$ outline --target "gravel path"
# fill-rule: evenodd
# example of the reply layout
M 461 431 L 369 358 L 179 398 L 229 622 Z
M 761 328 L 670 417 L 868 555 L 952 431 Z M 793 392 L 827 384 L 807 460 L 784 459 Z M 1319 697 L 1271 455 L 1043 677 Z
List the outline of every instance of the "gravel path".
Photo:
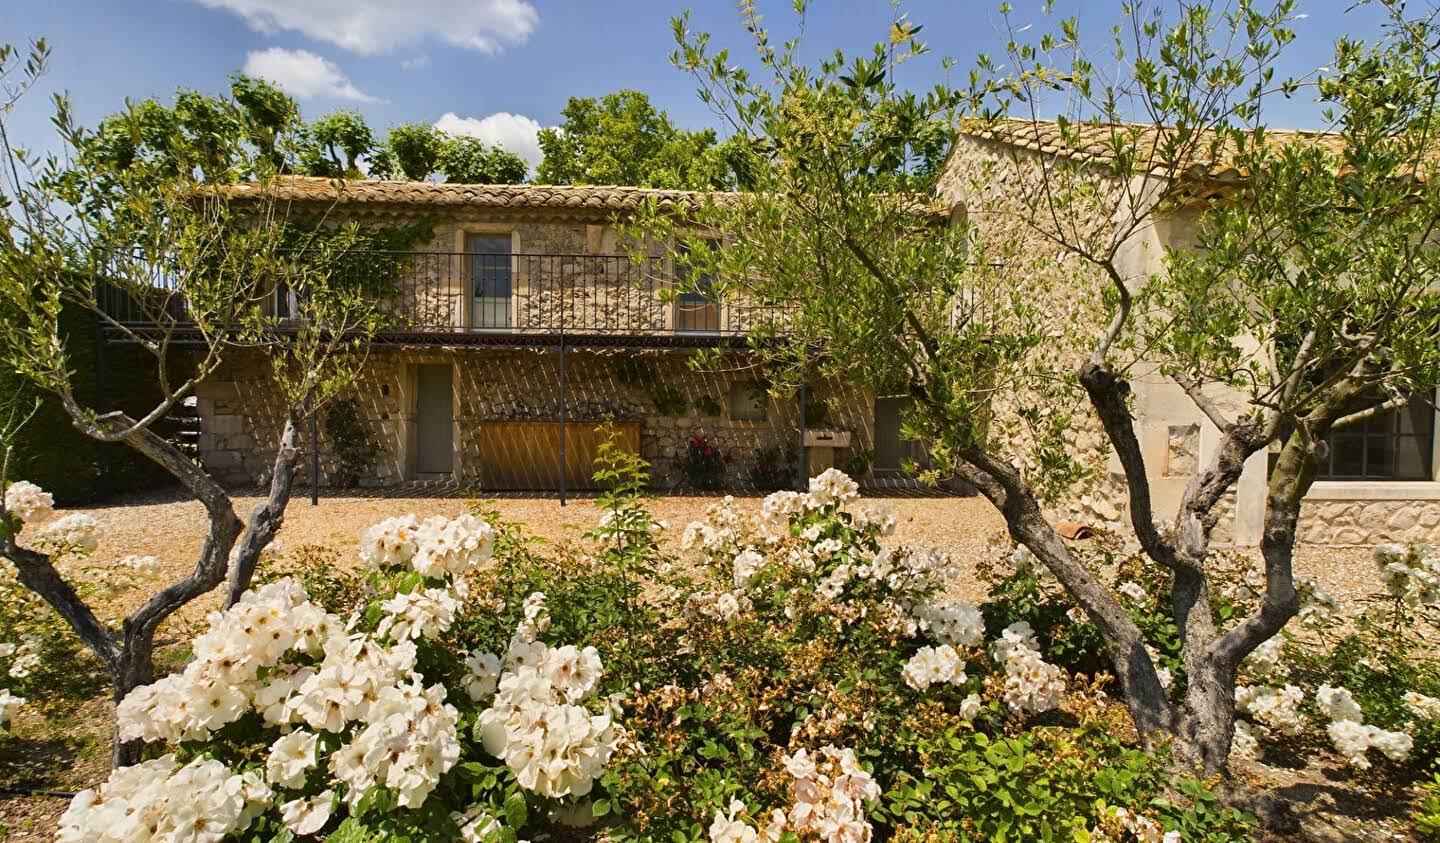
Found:
M 93 560 L 102 564 L 132 553 L 157 556 L 163 565 L 155 580 L 176 578 L 190 569 L 207 530 L 203 509 L 198 503 L 173 497 L 138 496 L 122 502 L 87 510 L 102 524 L 103 538 Z M 379 520 L 402 513 L 455 515 L 465 510 L 466 501 L 453 495 L 384 497 L 374 495 L 322 497 L 316 507 L 303 497 L 292 502 L 280 538 L 285 550 L 313 543 L 340 550 L 342 560 L 354 561 L 360 531 Z M 898 523 L 894 541 L 947 550 L 964 563 L 972 564 L 983 557 L 988 545 L 1004 536 L 1004 523 L 990 504 L 980 497 L 910 497 L 866 497 L 867 502 L 881 502 L 895 509 Z M 1310 545 L 1296 548 L 1296 575 L 1312 578 L 1349 608 L 1374 597 L 1382 588 L 1368 548 L 1340 548 Z M 504 518 L 525 524 L 532 534 L 553 542 L 580 541 L 582 533 L 594 524 L 598 513 L 592 499 L 573 499 L 563 507 L 555 499 L 511 496 L 492 501 Z M 665 541 L 675 544 L 685 524 L 703 516 L 714 496 L 663 496 L 651 502 L 652 512 L 671 526 Z M 984 593 L 974 578 L 964 577 L 953 588 L 957 595 L 978 601 Z M 262 499 L 252 496 L 235 497 L 236 511 L 243 516 Z M 116 613 L 134 608 L 122 598 L 111 610 Z M 760 497 L 743 497 L 741 503 L 759 509 Z M 144 597 L 134 589 L 132 602 Z M 205 600 L 203 612 L 212 606 Z
M 103 531 L 100 547 L 92 559 L 100 565 L 129 554 L 154 555 L 163 566 L 156 579 L 177 577 L 192 566 L 208 528 L 201 505 L 192 501 L 150 496 L 86 510 L 100 522 Z M 414 496 L 396 497 L 361 496 L 357 497 L 322 497 L 315 507 L 306 499 L 293 500 L 280 535 L 283 550 L 313 543 L 340 550 L 343 560 L 354 560 L 360 532 L 367 526 L 391 516 L 410 512 L 422 518 L 434 514 L 455 515 L 465 510 L 467 501 L 453 496 L 437 497 Z M 886 503 L 897 515 L 896 541 L 945 548 L 960 558 L 979 558 L 988 542 L 1003 533 L 1003 522 L 987 501 L 973 497 L 873 497 L 865 501 Z M 507 519 L 525 524 L 532 534 L 553 542 L 577 541 L 596 521 L 599 514 L 592 499 L 572 499 L 563 507 L 554 498 L 502 497 L 490 503 Z M 665 534 L 667 543 L 676 544 L 685 524 L 701 517 L 716 498 L 711 496 L 664 496 L 650 502 L 652 513 L 672 527 Z M 237 512 L 243 515 L 262 499 L 243 495 L 234 499 Z M 743 497 L 742 504 L 758 509 L 761 497 Z

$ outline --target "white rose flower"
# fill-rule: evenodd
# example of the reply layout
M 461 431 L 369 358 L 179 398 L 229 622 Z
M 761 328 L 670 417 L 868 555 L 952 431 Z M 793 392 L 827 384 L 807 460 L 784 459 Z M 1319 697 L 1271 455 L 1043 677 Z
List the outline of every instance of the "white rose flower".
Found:
M 830 468 L 809 481 L 809 495 L 815 506 L 823 506 L 847 502 L 858 497 L 858 484 L 842 471 L 834 468 Z
M 1143 586 L 1134 581 L 1127 581 L 1117 586 L 1117 591 L 1134 602 L 1142 602 L 1149 596 Z
M 1320 686 L 1316 693 L 1316 701 L 1318 706 L 1330 721 L 1350 720 L 1359 723 L 1363 722 L 1363 714 L 1361 708 L 1355 701 L 1349 691 L 1342 687 L 1333 687 L 1327 684 Z
M 1440 719 L 1440 699 L 1428 696 L 1415 692 L 1405 692 L 1403 699 L 1404 703 L 1420 718 L 1426 720 L 1433 720 Z
M 360 560 L 372 568 L 379 568 L 408 565 L 418 547 L 419 523 L 414 515 L 408 514 L 387 519 L 365 529 L 360 538 Z
M 420 526 L 418 536 L 418 548 L 410 560 L 411 566 L 424 576 L 438 578 L 459 576 L 490 558 L 494 548 L 495 532 L 487 523 L 469 514 L 463 514 L 453 519 L 437 516 L 426 519 Z
M 26 698 L 15 695 L 8 689 L 0 688 L 0 726 L 4 726 L 12 722 L 18 712 L 27 702 Z
M 160 562 L 156 557 L 147 555 L 135 555 L 131 554 L 117 560 L 116 565 L 128 569 L 136 574 L 149 575 L 156 573 L 160 567 Z
M 312 797 L 297 799 L 280 805 L 282 820 L 287 828 L 297 836 L 308 836 L 319 832 L 329 820 L 333 809 L 335 795 L 333 790 L 327 790 Z
M 750 580 L 754 575 L 765 563 L 764 556 L 752 549 L 747 549 L 734 557 L 733 563 L 733 580 L 736 588 L 744 588 L 748 586 Z
M 43 543 L 61 549 L 83 555 L 91 553 L 97 548 L 100 530 L 98 522 L 91 516 L 85 513 L 72 513 L 49 523 L 39 540 Z
M 467 812 L 453 812 L 449 815 L 460 829 L 460 840 L 464 843 L 492 843 L 497 840 L 503 826 L 493 817 L 481 808 L 473 808 Z
M 5 490 L 4 501 L 5 509 L 12 515 L 27 523 L 47 520 L 53 513 L 53 497 L 34 483 L 22 480 L 12 484 Z
M 304 786 L 307 771 L 315 766 L 317 762 L 318 735 L 302 730 L 297 730 L 281 737 L 272 745 L 266 766 L 267 778 L 271 785 L 294 789 L 300 788 Z
M 934 684 L 942 684 L 963 685 L 967 680 L 964 662 L 951 645 L 941 645 L 937 647 L 922 647 L 907 663 L 901 673 L 907 685 L 918 691 L 924 691 Z
M 969 602 L 954 600 L 946 600 L 920 604 L 912 609 L 911 613 L 918 623 L 920 629 L 927 631 L 942 643 L 963 647 L 976 647 L 984 640 L 984 621 L 981 612 Z

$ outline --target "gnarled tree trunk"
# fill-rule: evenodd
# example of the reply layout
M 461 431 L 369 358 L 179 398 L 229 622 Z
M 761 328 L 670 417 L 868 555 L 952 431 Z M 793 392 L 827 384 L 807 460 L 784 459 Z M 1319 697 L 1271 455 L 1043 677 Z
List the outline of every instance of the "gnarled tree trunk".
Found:
M 225 607 L 233 606 L 250 586 L 261 553 L 283 526 L 284 515 L 292 493 L 295 471 L 299 453 L 295 443 L 300 413 L 297 407 L 288 415 L 278 442 L 268 499 L 252 508 L 247 524 L 233 550 Z
M 192 573 L 164 588 L 125 618 L 119 631 L 108 629 L 57 571 L 49 555 L 18 546 L 13 536 L 0 539 L 0 552 L 17 567 L 21 582 L 43 598 L 62 616 L 105 666 L 111 678 L 116 703 L 135 688 L 153 681 L 154 637 L 161 623 L 181 607 L 219 585 L 225 578 L 230 550 L 242 527 L 223 488 L 170 443 L 121 413 L 111 413 L 98 420 L 93 428 L 82 427 L 88 434 L 123 442 L 169 471 L 205 506 L 211 525 Z M 112 764 L 124 767 L 139 761 L 140 742 L 121 743 L 117 732 L 113 743 Z

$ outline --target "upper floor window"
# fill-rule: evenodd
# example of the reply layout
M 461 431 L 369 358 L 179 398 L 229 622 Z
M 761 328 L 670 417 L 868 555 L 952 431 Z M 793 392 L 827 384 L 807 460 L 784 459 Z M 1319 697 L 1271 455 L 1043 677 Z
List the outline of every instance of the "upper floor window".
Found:
M 1416 393 L 1405 406 L 1331 433 L 1327 441 L 1329 445 L 1329 463 L 1320 470 L 1319 479 L 1336 480 L 1398 480 L 1421 481 L 1434 479 L 1436 407 L 1434 393 Z
M 274 316 L 283 320 L 296 319 L 300 317 L 300 305 L 298 293 L 287 281 L 278 281 L 273 293 L 273 303 L 272 307 Z
M 471 326 L 479 328 L 506 328 L 512 325 L 511 304 L 513 280 L 512 273 L 511 238 L 509 234 L 473 234 L 465 236 L 470 292 Z
M 719 332 L 720 314 L 719 302 L 714 295 L 714 277 L 708 273 L 696 272 L 683 261 L 677 266 L 676 281 L 679 292 L 675 301 L 674 325 L 677 332 L 700 333 Z M 713 241 L 705 241 L 709 248 L 714 249 L 718 245 Z M 688 252 L 687 248 L 682 245 L 681 252 Z

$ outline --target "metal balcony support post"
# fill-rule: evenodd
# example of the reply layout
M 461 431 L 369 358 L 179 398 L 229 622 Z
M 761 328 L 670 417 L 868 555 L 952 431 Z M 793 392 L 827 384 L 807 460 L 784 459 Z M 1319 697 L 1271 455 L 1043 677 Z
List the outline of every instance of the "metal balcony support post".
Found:
M 96 414 L 103 415 L 107 410 L 105 403 L 105 347 L 106 337 L 101 318 L 96 315 L 94 338 L 94 399 Z M 96 463 L 97 471 L 96 494 L 98 499 L 103 499 L 108 496 L 109 488 L 108 476 L 109 450 L 105 443 L 96 443 Z M 100 298 L 100 288 L 97 282 L 96 300 Z
M 318 501 L 319 464 L 318 457 L 318 427 L 317 412 L 312 409 L 309 418 L 310 456 L 310 494 L 312 506 L 318 506 Z
M 805 443 L 807 424 L 806 418 L 808 403 L 808 386 L 803 380 L 798 392 L 799 404 L 799 466 L 800 476 L 798 480 L 800 490 L 806 490 L 809 478 L 808 455 Z
M 563 508 L 566 504 L 566 355 L 565 338 L 562 330 L 560 334 L 558 372 L 559 394 L 559 446 L 558 450 L 559 470 L 559 503 Z

